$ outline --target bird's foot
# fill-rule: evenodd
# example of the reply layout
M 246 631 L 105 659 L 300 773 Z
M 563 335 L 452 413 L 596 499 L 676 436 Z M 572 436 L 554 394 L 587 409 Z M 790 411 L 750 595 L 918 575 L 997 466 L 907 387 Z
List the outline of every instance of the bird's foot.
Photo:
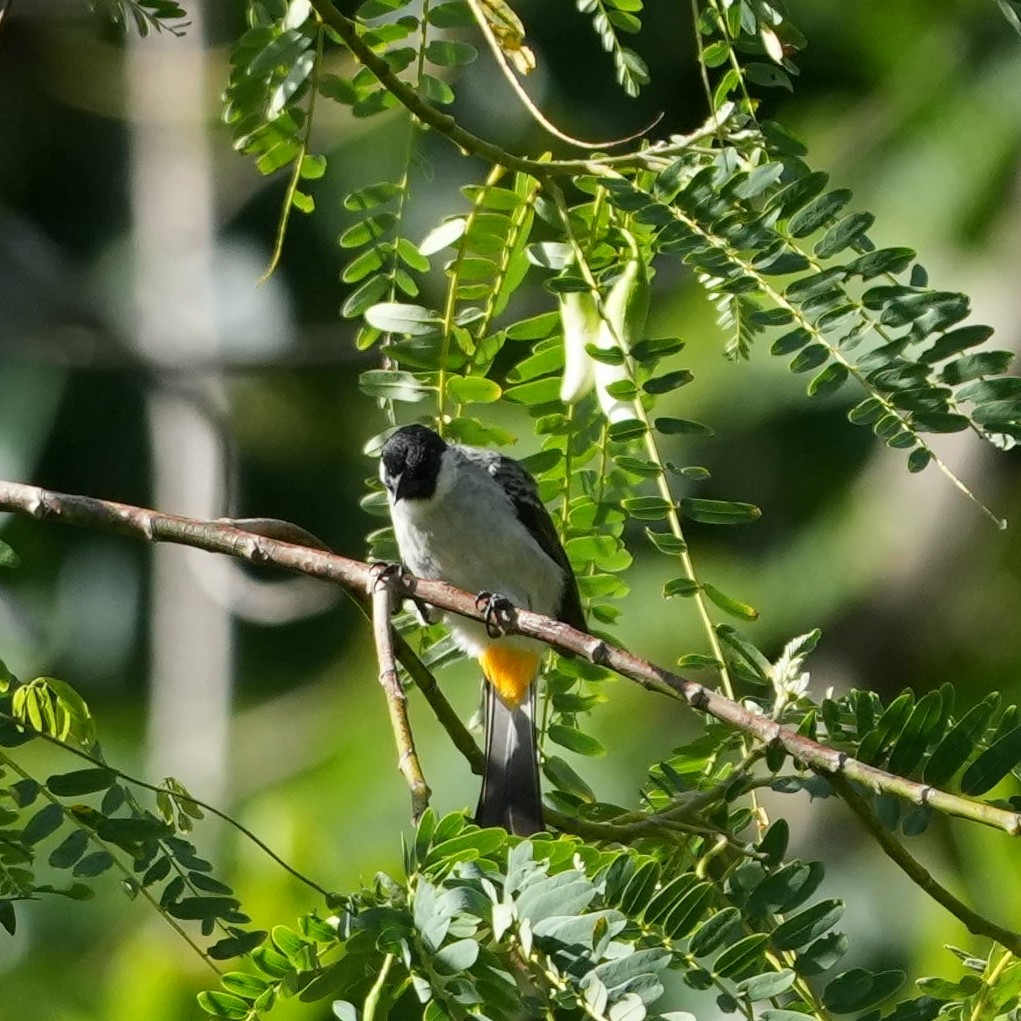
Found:
M 393 585 L 403 582 L 407 574 L 405 567 L 400 562 L 377 562 L 369 565 L 370 592 L 375 590 L 384 585 Z
M 398 562 L 380 562 L 371 564 L 369 568 L 370 578 L 369 591 L 374 591 L 381 585 L 402 585 L 410 575 L 404 565 Z M 419 624 L 424 627 L 434 623 L 440 618 L 440 613 L 434 608 L 411 595 L 408 600 L 411 604 Z M 399 612 L 399 606 L 395 606 L 394 613 Z
M 479 593 L 476 598 L 476 609 L 483 613 L 488 636 L 495 639 L 503 636 L 507 631 L 508 626 L 513 623 L 514 615 L 514 606 L 509 599 L 501 595 L 484 591 Z

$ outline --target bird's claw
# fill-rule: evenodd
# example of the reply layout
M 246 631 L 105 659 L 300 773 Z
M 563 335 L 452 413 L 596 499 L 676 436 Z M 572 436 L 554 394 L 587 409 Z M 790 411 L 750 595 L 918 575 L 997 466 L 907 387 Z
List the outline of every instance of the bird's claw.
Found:
M 369 565 L 369 574 L 370 580 L 369 591 L 374 591 L 384 585 L 392 585 L 403 581 L 407 573 L 403 565 L 398 562 L 378 562 Z
M 507 627 L 513 622 L 514 606 L 505 596 L 484 591 L 479 593 L 476 598 L 476 609 L 483 614 L 487 633 L 490 638 L 498 638 L 506 634 Z

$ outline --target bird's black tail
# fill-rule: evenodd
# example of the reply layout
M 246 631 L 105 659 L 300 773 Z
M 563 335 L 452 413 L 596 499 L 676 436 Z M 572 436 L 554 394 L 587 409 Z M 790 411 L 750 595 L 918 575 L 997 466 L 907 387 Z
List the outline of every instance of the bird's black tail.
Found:
M 538 760 L 534 722 L 535 700 L 535 684 L 531 685 L 527 697 L 516 707 L 510 708 L 500 698 L 489 683 L 484 683 L 486 709 L 486 760 L 481 792 L 475 820 L 480 827 L 501 826 L 512 834 L 525 836 L 543 830 Z

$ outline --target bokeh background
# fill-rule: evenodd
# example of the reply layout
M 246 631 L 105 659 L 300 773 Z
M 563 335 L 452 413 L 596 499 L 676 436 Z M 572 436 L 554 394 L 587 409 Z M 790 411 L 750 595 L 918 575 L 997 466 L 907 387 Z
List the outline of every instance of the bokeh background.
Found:
M 261 177 L 232 147 L 218 114 L 231 40 L 243 27 L 242 4 L 187 4 L 194 23 L 185 38 L 125 39 L 76 2 L 15 0 L 0 29 L 0 477 L 197 515 L 274 516 L 298 522 L 347 555 L 362 556 L 373 521 L 358 506 L 373 465 L 361 448 L 386 423 L 355 381 L 373 357 L 353 351 L 354 326 L 339 319 L 343 193 L 396 171 L 408 136 L 399 113 L 362 121 L 322 102 L 315 146 L 330 157 L 327 177 L 314 184 L 315 216 L 293 215 L 279 270 L 261 287 L 285 182 Z M 284 857 L 328 887 L 343 890 L 398 864 L 409 812 L 373 667 L 368 628 L 349 602 L 315 584 L 254 574 L 205 556 L 5 516 L 0 533 L 23 560 L 0 579 L 0 656 L 19 676 L 57 675 L 78 687 L 93 709 L 109 759 L 154 781 L 170 773 L 240 818 Z M 709 306 L 686 270 L 664 264 L 656 277 L 651 333 L 687 339 L 679 363 L 697 374 L 672 410 L 713 426 L 712 440 L 678 443 L 670 454 L 713 471 L 698 495 L 754 501 L 764 517 L 743 529 L 691 529 L 700 574 L 761 611 L 749 635 L 774 655 L 787 639 L 819 625 L 824 641 L 811 663 L 814 690 L 872 687 L 888 697 L 910 684 L 918 693 L 949 680 L 966 706 L 994 688 L 1016 701 L 1021 668 L 1021 454 L 994 452 L 963 433 L 937 445 L 966 483 L 1015 527 L 1000 533 L 933 468 L 910 477 L 903 459 L 845 420 L 852 393 L 815 403 L 763 346 L 746 365 L 726 363 Z M 997 347 L 1021 346 L 1021 43 L 990 0 L 791 3 L 789 8 L 808 39 L 795 92 L 767 95 L 763 109 L 804 138 L 814 163 L 877 215 L 875 242 L 915 246 L 935 285 L 971 294 L 977 320 L 997 327 Z M 23 912 L 16 939 L 0 933 L 0 1021 L 161 1021 L 199 1015 L 192 996 L 213 977 L 157 916 L 125 898 L 110 875 L 89 904 L 40 903 Z M 540 64 L 527 86 L 553 121 L 581 138 L 620 137 L 664 112 L 660 132 L 689 130 L 705 117 L 686 5 L 650 1 L 637 47 L 650 64 L 654 84 L 636 101 L 618 94 L 608 60 L 571 4 L 517 3 Z M 790 797 L 770 806 L 791 816 L 798 852 L 827 862 L 829 896 L 847 894 L 851 963 L 904 967 L 911 975 L 957 973 L 943 942 L 976 946 L 954 921 L 921 899 L 835 805 Z M 571 760 L 606 800 L 632 805 L 647 768 L 694 731 L 689 713 L 616 681 L 590 723 L 611 752 L 604 760 Z M 1011 926 L 1021 910 L 1021 885 L 1008 838 L 960 825 L 933 827 L 913 848 L 958 894 Z M 222 867 L 258 926 L 290 921 L 314 905 L 309 893 L 255 849 L 215 824 L 202 824 L 196 842 Z M 688 603 L 660 601 L 666 566 L 639 554 L 620 634 L 635 650 L 664 663 L 703 647 Z M 519 152 L 548 148 L 484 56 L 458 86 L 457 117 Z M 485 172 L 430 136 L 413 179 L 412 237 L 461 208 L 457 187 Z M 474 803 L 475 781 L 414 696 L 411 709 L 436 807 L 444 812 Z M 466 718 L 478 696 L 471 670 L 454 667 L 441 680 Z M 327 1017 L 329 1006 L 281 1005 L 274 1017 Z M 501 410 L 502 421 L 533 451 L 527 422 Z M 73 768 L 38 751 L 39 773 Z M 524 300 L 539 311 L 551 300 L 536 287 Z

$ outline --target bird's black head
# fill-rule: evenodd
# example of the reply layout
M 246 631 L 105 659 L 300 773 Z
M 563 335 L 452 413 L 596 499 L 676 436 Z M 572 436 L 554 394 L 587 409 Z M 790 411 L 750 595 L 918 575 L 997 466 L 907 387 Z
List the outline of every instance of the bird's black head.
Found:
M 389 436 L 382 447 L 380 457 L 381 463 L 380 476 L 395 502 L 402 499 L 426 499 L 434 495 L 443 452 L 447 449 L 447 444 L 436 432 L 422 425 L 414 424 L 399 428 Z

